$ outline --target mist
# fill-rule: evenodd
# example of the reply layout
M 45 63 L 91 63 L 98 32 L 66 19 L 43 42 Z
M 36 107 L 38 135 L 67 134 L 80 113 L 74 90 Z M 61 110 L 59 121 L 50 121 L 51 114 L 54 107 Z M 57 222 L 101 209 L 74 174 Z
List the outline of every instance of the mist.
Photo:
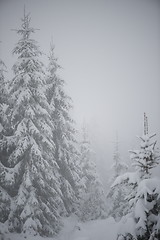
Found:
M 160 83 L 159 79 L 160 73 L 160 69 L 159 65 L 160 61 L 160 31 L 159 27 L 160 17 L 160 6 L 159 1 L 130 1 L 126 0 L 116 1 L 103 0 L 97 1 L 75 1 L 71 0 L 67 1 L 59 0 L 38 1 L 10 0 L 4 1 L 0 0 L 0 22 L 1 42 L 0 47 L 1 57 L 9 68 L 13 66 L 14 58 L 10 58 L 10 54 L 17 40 L 16 34 L 11 29 L 19 28 L 19 20 L 23 14 L 24 3 L 26 11 L 31 13 L 31 17 L 32 25 L 36 28 L 41 30 L 36 31 L 35 37 L 44 53 L 48 54 L 50 41 L 52 36 L 55 47 L 55 51 L 59 63 L 62 67 L 58 74 L 67 82 L 66 88 L 73 101 L 73 117 L 77 124 L 76 126 L 79 130 L 84 120 L 87 123 L 93 148 L 96 153 L 97 163 L 104 175 L 112 161 L 115 136 L 117 130 L 119 136 L 121 156 L 126 162 L 129 158 L 128 150 L 134 148 L 138 142 L 136 135 L 141 135 L 143 130 L 143 114 L 145 111 L 148 117 L 150 133 L 157 133 L 158 145 L 160 141 L 160 109 L 158 105 L 160 101 L 160 93 L 159 95 Z M 47 61 L 46 55 L 43 55 L 43 62 Z M 10 77 L 10 69 L 8 69 L 8 77 Z

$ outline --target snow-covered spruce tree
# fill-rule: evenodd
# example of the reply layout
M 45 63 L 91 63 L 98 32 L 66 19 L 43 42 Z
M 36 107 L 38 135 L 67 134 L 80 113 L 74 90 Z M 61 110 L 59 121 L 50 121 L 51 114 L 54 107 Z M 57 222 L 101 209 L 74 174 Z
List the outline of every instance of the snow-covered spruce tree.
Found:
M 6 82 L 5 78 L 4 73 L 6 70 L 6 66 L 2 60 L 0 58 L 0 137 L 1 139 L 4 131 L 4 128 L 6 124 L 7 121 L 6 110 L 7 97 Z
M 81 206 L 79 215 L 81 220 L 84 221 L 92 220 L 100 218 L 105 218 L 106 216 L 106 200 L 102 184 L 97 173 L 96 166 L 96 165 L 93 159 L 93 155 L 87 133 L 86 126 L 84 125 L 82 129 L 82 141 L 80 144 L 80 150 L 81 154 L 80 159 L 80 165 L 82 170 L 81 175 L 81 182 L 82 184 L 80 198 L 81 196 Z
M 159 165 L 160 156 L 155 147 L 156 145 L 156 141 L 152 141 L 152 138 L 156 135 L 148 135 L 148 123 L 146 115 L 144 113 L 144 133 L 142 137 L 140 137 L 141 142 L 140 146 L 140 150 L 135 151 L 131 151 L 132 155 L 131 157 L 134 162 L 135 167 L 137 172 L 139 176 L 139 183 L 136 189 L 134 196 L 132 195 L 130 202 L 132 206 L 132 214 L 128 215 L 126 219 L 125 226 L 121 226 L 121 232 L 119 235 L 118 239 L 125 239 L 132 240 L 130 239 L 145 240 L 156 240 L 160 239 L 160 179 L 153 177 L 151 173 L 151 169 L 155 167 L 158 163 Z M 132 227 L 129 227 L 131 224 L 132 221 Z
M 125 197 L 129 190 L 126 184 L 119 183 L 117 184 L 114 183 L 117 178 L 126 172 L 128 168 L 127 164 L 122 161 L 120 156 L 119 149 L 118 134 L 116 137 L 114 154 L 113 157 L 113 164 L 111 168 L 112 172 L 111 182 L 110 180 L 111 185 L 109 190 L 107 194 L 107 208 L 108 216 L 112 216 L 113 217 L 117 220 L 120 220 L 121 217 L 126 214 L 127 208 L 127 201 L 125 198 Z
M 6 81 L 4 73 L 6 71 L 6 67 L 3 61 L 0 58 L 0 147 L 3 140 L 4 136 L 6 132 L 7 124 L 7 117 L 6 113 L 7 105 L 7 98 Z M 1 150 L 1 146 L 0 148 L 0 236 L 2 239 L 6 239 L 5 236 L 5 232 L 7 232 L 6 227 L 5 229 L 4 223 L 7 219 L 10 211 L 10 207 L 11 201 L 10 197 L 2 186 L 3 170 L 4 168 L 2 159 L 3 153 Z
M 53 140 L 55 147 L 54 158 L 58 166 L 58 170 L 60 175 L 60 188 L 62 193 L 62 197 L 64 208 L 61 212 L 62 215 L 68 215 L 76 211 L 77 207 L 79 191 L 79 181 L 80 183 L 79 174 L 80 170 L 77 164 L 78 154 L 76 147 L 75 134 L 76 132 L 74 128 L 74 122 L 70 116 L 70 111 L 72 107 L 71 103 L 71 99 L 65 92 L 65 82 L 58 75 L 57 71 L 60 67 L 57 62 L 57 58 L 55 58 L 54 47 L 53 43 L 51 43 L 50 47 L 49 62 L 47 71 L 46 88 L 46 94 L 49 105 L 51 109 L 51 115 L 52 121 L 54 125 L 53 134 Z
M 121 160 L 120 154 L 119 151 L 119 146 L 118 135 L 117 133 L 115 144 L 115 148 L 113 156 L 113 163 L 111 168 L 113 173 L 112 182 L 113 183 L 116 178 L 126 172 L 128 168 L 127 164 Z
M 129 186 L 130 179 L 127 176 L 125 180 L 126 181 L 118 181 L 121 177 L 122 176 L 126 175 L 125 173 L 124 175 L 120 175 L 111 186 L 107 195 L 107 210 L 108 216 L 112 216 L 116 221 L 119 221 L 129 210 L 129 206 L 128 201 L 126 198 L 126 197 L 132 190 L 131 186 Z
M 0 179 L 1 187 L 5 190 L 7 198 L 13 200 L 8 218 L 3 220 L 8 227 L 10 232 L 14 232 L 34 234 L 39 234 L 42 236 L 51 236 L 55 234 L 59 231 L 61 224 L 60 224 L 58 211 L 63 205 L 61 198 L 61 193 L 60 189 L 58 167 L 54 157 L 54 152 L 55 148 L 53 140 L 52 131 L 54 127 L 50 114 L 50 107 L 45 96 L 44 89 L 45 84 L 43 70 L 42 72 L 43 65 L 39 59 L 41 55 L 36 41 L 31 39 L 30 35 L 35 32 L 35 28 L 30 27 L 30 17 L 24 13 L 21 28 L 15 31 L 21 36 L 13 51 L 14 54 L 18 55 L 18 61 L 13 65 L 14 76 L 9 85 L 10 106 L 9 119 L 14 133 L 10 136 L 6 136 L 1 143 L 1 147 L 2 151 L 9 151 L 9 156 L 2 156 L 1 161 L 2 162 Z
M 141 179 L 150 178 L 151 172 L 150 170 L 155 167 L 158 163 L 159 157 L 155 148 L 156 142 L 157 141 L 152 141 L 152 138 L 156 136 L 156 134 L 151 135 L 147 134 L 148 135 L 142 135 L 144 136 L 140 137 L 141 142 L 140 145 L 140 150 L 134 151 L 129 151 L 132 153 L 131 158 L 134 161 L 133 166 L 135 166 L 135 169 L 139 172 Z

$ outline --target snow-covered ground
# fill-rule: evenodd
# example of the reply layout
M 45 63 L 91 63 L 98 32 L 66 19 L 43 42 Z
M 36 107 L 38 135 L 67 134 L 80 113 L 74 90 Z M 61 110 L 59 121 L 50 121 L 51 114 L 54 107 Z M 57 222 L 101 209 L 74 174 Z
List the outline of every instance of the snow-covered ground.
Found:
M 105 239 L 111 240 L 115 240 L 117 232 L 118 224 L 116 224 L 113 218 L 110 218 L 102 220 L 95 220 L 84 223 L 82 223 L 75 221 L 75 219 L 73 217 L 68 220 L 69 219 L 65 219 L 64 224 L 64 228 L 61 232 L 58 239 L 61 240 L 107 240 Z
M 25 239 L 32 240 L 116 240 L 117 233 L 118 227 L 119 224 L 115 222 L 113 218 L 110 218 L 102 220 L 95 220 L 84 223 L 78 222 L 76 218 L 74 217 L 70 217 L 65 219 L 64 220 L 64 227 L 60 233 L 56 238 L 44 238 L 37 236 L 32 237 L 30 236 L 26 236 L 28 237 L 18 234 L 9 234 L 8 237 L 12 240 L 21 240 Z

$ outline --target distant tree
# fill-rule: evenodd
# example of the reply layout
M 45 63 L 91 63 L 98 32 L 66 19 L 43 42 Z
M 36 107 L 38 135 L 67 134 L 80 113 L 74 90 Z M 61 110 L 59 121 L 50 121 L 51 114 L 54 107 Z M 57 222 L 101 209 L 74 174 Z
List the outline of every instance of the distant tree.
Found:
M 0 159 L 1 166 L 0 171 L 0 187 L 5 193 L 5 206 L 8 210 L 5 216 L 0 215 L 0 221 L 8 224 L 9 231 L 14 232 L 19 232 L 34 234 L 39 234 L 42 236 L 51 236 L 55 234 L 59 231 L 61 225 L 58 211 L 63 205 L 61 198 L 62 193 L 60 189 L 58 166 L 54 157 L 55 146 L 52 133 L 54 128 L 53 122 L 50 114 L 51 110 L 46 98 L 44 90 L 45 86 L 45 78 L 43 70 L 43 65 L 40 59 L 41 53 L 36 41 L 30 38 L 30 35 L 35 32 L 34 28 L 30 27 L 30 16 L 24 12 L 21 28 L 15 31 L 21 36 L 12 53 L 18 55 L 18 60 L 13 66 L 14 76 L 9 85 L 9 89 L 10 103 L 8 116 L 13 131 L 9 136 L 5 136 L 0 144 L 2 153 Z
M 82 221 L 92 220 L 100 218 L 105 218 L 106 216 L 106 201 L 104 192 L 102 184 L 97 173 L 96 165 L 93 159 L 93 153 L 91 149 L 90 143 L 88 138 L 87 131 L 85 124 L 83 125 L 82 134 L 82 141 L 80 145 L 81 151 L 80 149 L 81 154 L 80 159 L 80 165 L 82 169 L 81 176 L 82 189 L 81 190 L 81 200 L 80 217 Z
M 119 176 L 126 172 L 128 168 L 127 164 L 122 161 L 120 156 L 119 149 L 118 132 L 116 135 L 115 148 L 113 157 L 113 161 L 112 168 L 111 168 L 113 173 L 112 182 L 112 184 L 114 180 Z
M 107 194 L 107 203 L 108 215 L 113 217 L 117 220 L 120 220 L 121 217 L 126 214 L 127 209 L 127 201 L 125 198 L 125 197 L 129 190 L 126 184 L 118 183 L 119 184 L 114 184 L 117 178 L 126 172 L 128 168 L 127 164 L 122 161 L 120 156 L 119 149 L 118 135 L 117 133 L 115 144 L 115 148 L 113 158 L 113 164 L 111 168 L 112 172 L 112 176 L 110 182 L 111 185 Z
M 131 157 L 134 162 L 135 168 L 136 166 L 137 176 L 139 176 L 139 183 L 138 183 L 134 193 L 130 198 L 130 206 L 132 206 L 132 212 L 126 216 L 126 220 L 125 227 L 122 223 L 121 229 L 124 230 L 119 234 L 118 239 L 125 240 L 123 239 L 133 240 L 131 239 L 144 240 L 156 240 L 160 239 L 160 186 L 160 179 L 152 177 L 151 170 L 153 168 L 159 163 L 160 157 L 159 153 L 155 150 L 156 142 L 151 140 L 154 135 L 148 135 L 148 121 L 145 113 L 144 115 L 144 133 L 142 137 L 140 137 L 141 142 L 140 146 L 140 150 L 135 151 L 131 151 L 132 153 Z M 132 229 L 132 231 L 128 233 L 128 229 Z M 132 223 L 132 227 L 128 226 Z
M 47 71 L 46 86 L 46 94 L 49 105 L 51 109 L 51 116 L 54 127 L 53 132 L 53 140 L 55 147 L 54 154 L 54 158 L 58 166 L 58 170 L 60 175 L 60 187 L 62 194 L 62 199 L 64 206 L 65 211 L 60 214 L 64 215 L 68 215 L 76 211 L 78 202 L 79 188 L 79 184 L 80 180 L 79 175 L 80 169 L 78 165 L 78 153 L 76 149 L 76 144 L 75 135 L 76 131 L 74 127 L 74 122 L 70 115 L 70 111 L 72 107 L 71 103 L 71 99 L 65 92 L 65 82 L 58 75 L 57 71 L 60 67 L 57 62 L 57 58 L 55 56 L 53 43 L 52 42 L 50 46 L 49 63 Z
M 4 126 L 5 126 L 7 121 L 6 110 L 7 97 L 6 82 L 5 78 L 4 73 L 6 70 L 6 66 L 2 60 L 0 58 L 0 138 L 2 137 L 4 130 Z

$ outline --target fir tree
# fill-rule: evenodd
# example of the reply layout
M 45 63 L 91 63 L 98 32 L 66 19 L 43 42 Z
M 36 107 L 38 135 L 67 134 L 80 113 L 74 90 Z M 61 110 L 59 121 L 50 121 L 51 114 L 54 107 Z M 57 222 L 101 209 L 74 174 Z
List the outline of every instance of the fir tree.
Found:
M 93 154 L 91 150 L 90 143 L 87 134 L 86 126 L 84 124 L 82 131 L 81 153 L 80 160 L 80 165 L 82 169 L 81 176 L 82 187 L 81 192 L 81 200 L 80 217 L 82 221 L 95 220 L 93 219 L 104 218 L 106 217 L 106 201 L 104 193 L 102 184 L 97 173 L 96 166 L 93 159 Z
M 0 58 L 0 138 L 2 137 L 7 120 L 6 111 L 7 97 L 6 82 L 5 78 L 4 73 L 6 70 L 6 66 L 2 60 Z
M 1 184 L 4 172 L 3 173 L 4 166 L 3 168 L 2 156 L 3 154 L 1 150 L 1 144 L 4 138 L 5 130 L 6 132 L 7 118 L 6 112 L 7 106 L 7 97 L 6 82 L 5 78 L 4 73 L 6 70 L 6 66 L 2 60 L 0 58 L 0 204 L 0 224 L 5 222 L 7 220 L 10 210 L 10 206 L 9 208 L 11 201 L 10 197 L 7 193 L 2 187 Z M 0 225 L 0 234 L 2 234 L 2 230 Z
M 119 176 L 126 172 L 128 168 L 127 164 L 124 163 L 121 159 L 119 151 L 119 145 L 118 136 L 118 132 L 116 135 L 115 148 L 113 158 L 113 163 L 112 167 L 113 171 L 113 181 Z
M 113 158 L 113 164 L 111 168 L 112 172 L 111 185 L 107 194 L 107 207 L 108 215 L 113 217 L 117 220 L 120 220 L 121 217 L 126 214 L 126 209 L 127 211 L 126 205 L 127 207 L 127 201 L 125 198 L 125 197 L 129 190 L 126 184 L 121 184 L 123 183 L 117 184 L 115 184 L 114 181 L 116 181 L 117 178 L 126 172 L 128 168 L 127 164 L 122 161 L 120 155 L 119 151 L 119 147 L 118 134 L 116 134 L 115 148 Z
M 158 156 L 155 148 L 156 144 L 157 141 L 152 141 L 152 138 L 156 136 L 156 134 L 150 135 L 148 133 L 148 121 L 145 113 L 144 116 L 144 135 L 138 138 L 141 140 L 140 146 L 140 150 L 133 151 L 129 151 L 132 153 L 131 159 L 132 159 L 134 163 L 133 164 L 135 167 L 140 173 L 142 178 L 149 178 L 151 173 L 151 171 L 150 170 L 156 166 L 159 162 L 159 156 Z
M 121 182 L 121 181 L 117 183 L 116 181 L 121 175 L 115 180 L 115 181 L 113 185 L 112 184 L 107 195 L 107 208 L 108 216 L 112 216 L 116 221 L 118 221 L 125 215 L 126 215 L 129 210 L 129 206 L 128 201 L 126 197 L 132 190 L 131 186 L 129 186 L 128 181 L 130 179 L 124 179 L 126 180 Z
M 58 75 L 57 71 L 60 67 L 57 62 L 57 58 L 55 57 L 54 50 L 54 46 L 52 42 L 50 46 L 49 63 L 47 71 L 48 72 L 47 76 L 46 85 L 46 94 L 49 105 L 51 109 L 51 113 L 52 121 L 54 125 L 53 134 L 53 140 L 55 147 L 54 158 L 59 168 L 60 180 L 60 188 L 62 192 L 62 198 L 64 205 L 64 211 L 60 214 L 64 215 L 68 215 L 76 211 L 78 200 L 78 192 L 80 178 L 79 180 L 79 174 L 80 170 L 77 164 L 78 154 L 76 149 L 76 145 L 75 134 L 76 132 L 74 128 L 74 122 L 70 116 L 70 111 L 72 107 L 71 103 L 71 99 L 65 92 L 65 82 Z
M 57 209 L 61 208 L 63 204 L 60 196 L 62 195 L 59 185 L 59 176 L 57 163 L 54 159 L 54 154 L 55 146 L 53 140 L 52 131 L 54 127 L 50 114 L 51 110 L 44 93 L 45 80 L 44 80 L 43 65 L 40 60 L 41 53 L 36 41 L 29 36 L 36 31 L 30 25 L 30 17 L 24 13 L 21 28 L 15 31 L 21 36 L 12 53 L 18 55 L 18 61 L 13 65 L 14 76 L 9 85 L 10 105 L 9 117 L 13 132 L 10 136 L 6 136 L 1 143 L 1 150 L 8 153 L 7 157 L 3 154 L 1 158 L 1 174 L 0 182 L 1 186 L 5 191 L 8 202 L 12 203 L 9 214 L 8 213 L 4 220 L 8 226 L 9 231 L 14 232 L 28 232 L 31 234 L 38 234 L 46 236 L 51 236 L 57 233 L 61 226 Z
M 130 199 L 130 205 L 132 206 L 132 210 L 131 214 L 126 217 L 131 220 L 127 222 L 132 223 L 134 231 L 130 232 L 127 231 L 128 224 L 125 222 L 124 234 L 119 234 L 118 239 L 126 239 L 130 240 L 134 239 L 141 240 L 158 240 L 160 237 L 160 203 L 159 199 L 160 195 L 160 180 L 152 177 L 151 170 L 153 168 L 159 163 L 160 157 L 159 153 L 155 150 L 156 142 L 151 140 L 154 135 L 148 135 L 148 121 L 146 116 L 144 113 L 144 133 L 142 137 L 140 137 L 141 141 L 140 150 L 135 151 L 131 151 L 132 155 L 131 157 L 134 162 L 135 168 L 136 166 L 137 176 L 139 176 L 139 182 L 136 187 L 135 190 Z

